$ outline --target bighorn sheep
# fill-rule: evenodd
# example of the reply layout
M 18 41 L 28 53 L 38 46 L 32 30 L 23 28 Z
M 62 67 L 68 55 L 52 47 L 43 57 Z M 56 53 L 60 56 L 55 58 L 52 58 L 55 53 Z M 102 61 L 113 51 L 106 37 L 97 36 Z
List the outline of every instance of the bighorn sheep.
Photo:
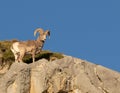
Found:
M 47 36 L 51 37 L 50 36 L 50 31 L 48 30 L 47 29 L 44 33 L 43 29 L 39 28 L 34 31 L 34 36 L 36 36 L 36 33 L 39 32 L 39 36 L 38 36 L 37 40 L 31 40 L 18 42 L 14 42 L 11 47 L 11 51 L 13 52 L 15 59 L 16 62 L 24 62 L 22 60 L 24 56 L 24 55 L 28 53 L 28 54 L 32 54 L 33 63 L 35 60 L 35 54 L 39 52 L 38 51 L 40 52 L 42 49 Z

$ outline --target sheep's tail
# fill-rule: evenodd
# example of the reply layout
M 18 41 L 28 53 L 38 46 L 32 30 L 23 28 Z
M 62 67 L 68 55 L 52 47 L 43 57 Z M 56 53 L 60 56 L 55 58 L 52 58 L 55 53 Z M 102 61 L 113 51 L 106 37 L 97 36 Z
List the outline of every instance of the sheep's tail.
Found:
M 10 49 L 14 54 L 15 51 L 13 47 L 13 44 L 10 48 Z

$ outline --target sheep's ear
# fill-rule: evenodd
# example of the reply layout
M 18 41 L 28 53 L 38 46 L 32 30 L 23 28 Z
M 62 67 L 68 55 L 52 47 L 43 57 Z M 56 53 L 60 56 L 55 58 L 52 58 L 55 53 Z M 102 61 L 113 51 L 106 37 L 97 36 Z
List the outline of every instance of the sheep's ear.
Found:
M 45 34 L 49 36 L 49 40 L 50 38 L 50 31 L 48 30 L 44 33 L 47 33 Z

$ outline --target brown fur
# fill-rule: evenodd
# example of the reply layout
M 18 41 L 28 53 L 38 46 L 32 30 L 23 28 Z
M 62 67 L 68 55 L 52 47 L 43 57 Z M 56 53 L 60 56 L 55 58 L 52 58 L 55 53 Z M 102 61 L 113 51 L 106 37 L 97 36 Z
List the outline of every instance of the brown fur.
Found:
M 11 50 L 13 53 L 15 57 L 15 61 L 20 62 L 21 62 L 23 58 L 26 53 L 32 54 L 33 63 L 35 60 L 35 54 L 41 51 L 43 47 L 44 43 L 46 39 L 46 36 L 51 34 L 50 33 L 48 30 L 44 32 L 42 29 L 39 28 L 35 30 L 34 34 L 35 36 L 36 32 L 39 32 L 40 34 L 37 39 L 38 40 L 30 40 L 21 42 L 17 42 L 13 43 L 12 47 L 11 45 Z

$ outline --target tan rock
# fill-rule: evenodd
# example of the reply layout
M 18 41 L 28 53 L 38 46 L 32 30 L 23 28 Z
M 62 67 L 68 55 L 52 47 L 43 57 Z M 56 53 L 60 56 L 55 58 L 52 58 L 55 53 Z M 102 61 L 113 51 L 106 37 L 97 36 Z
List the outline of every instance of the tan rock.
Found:
M 99 65 L 93 64 L 89 62 L 77 58 L 69 57 L 71 56 L 66 56 L 62 59 L 56 60 L 50 62 L 44 59 L 42 59 L 36 62 L 31 64 L 19 63 L 14 63 L 11 67 L 9 71 L 1 78 L 0 79 L 0 93 L 120 93 L 120 73 L 117 72 L 104 67 Z

